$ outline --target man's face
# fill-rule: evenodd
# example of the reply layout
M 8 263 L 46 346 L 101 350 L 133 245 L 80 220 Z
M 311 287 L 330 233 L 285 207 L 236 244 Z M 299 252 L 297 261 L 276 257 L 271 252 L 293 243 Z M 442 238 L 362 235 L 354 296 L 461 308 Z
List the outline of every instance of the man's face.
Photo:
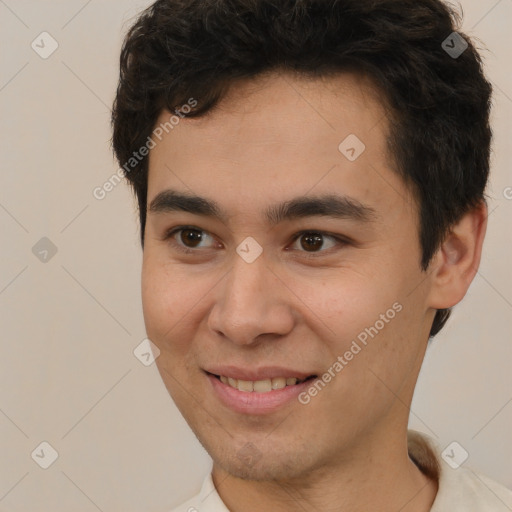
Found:
M 142 276 L 142 298 L 147 335 L 162 351 L 156 362 L 163 380 L 180 411 L 219 467 L 235 475 L 257 479 L 275 479 L 305 475 L 313 469 L 358 457 L 372 444 L 405 432 L 410 402 L 434 313 L 428 304 L 429 278 L 421 271 L 417 209 L 410 192 L 394 171 L 386 149 L 387 117 L 369 83 L 354 75 L 346 74 L 327 80 L 302 80 L 285 74 L 236 85 L 218 108 L 205 117 L 182 119 L 150 152 L 145 240 Z M 186 211 L 162 196 L 152 211 L 150 207 L 157 195 L 169 190 L 215 202 L 223 218 Z M 271 207 L 300 198 L 317 199 L 327 195 L 339 197 L 338 214 L 318 215 L 319 209 L 292 208 L 288 216 Z M 283 388 L 287 376 L 310 380 Z M 254 392 L 244 391 L 255 385 L 234 380 L 259 381 Z M 157 123 L 169 121 L 170 112 L 163 112 Z

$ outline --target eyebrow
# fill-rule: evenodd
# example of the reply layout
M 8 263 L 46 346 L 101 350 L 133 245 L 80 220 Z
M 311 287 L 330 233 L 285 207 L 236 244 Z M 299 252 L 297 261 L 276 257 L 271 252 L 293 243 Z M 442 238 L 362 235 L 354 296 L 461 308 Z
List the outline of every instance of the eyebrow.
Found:
M 355 220 L 364 223 L 368 223 L 376 220 L 377 214 L 375 209 L 347 196 L 342 196 L 334 194 L 327 194 L 318 196 L 300 196 L 268 207 L 264 214 L 269 225 L 274 226 L 286 220 L 290 221 L 301 218 L 320 216 Z M 228 215 L 219 207 L 218 203 L 210 199 L 187 193 L 167 189 L 157 194 L 151 202 L 148 208 L 149 212 L 156 214 L 180 211 L 202 216 L 216 218 L 226 224 L 228 223 Z

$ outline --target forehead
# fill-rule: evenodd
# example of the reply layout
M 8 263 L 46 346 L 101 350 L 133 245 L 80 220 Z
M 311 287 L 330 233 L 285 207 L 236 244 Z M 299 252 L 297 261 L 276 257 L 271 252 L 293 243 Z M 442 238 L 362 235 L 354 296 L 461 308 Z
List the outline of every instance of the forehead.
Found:
M 388 114 L 384 97 L 369 78 L 359 74 L 347 73 L 321 77 L 307 77 L 284 72 L 270 72 L 253 78 L 235 81 L 230 86 L 228 91 L 218 104 L 201 117 L 182 120 L 172 131 L 176 140 L 182 135 L 187 138 L 194 127 L 199 137 L 215 141 L 224 138 L 226 142 L 249 144 L 262 143 L 314 143 L 317 138 L 328 136 L 336 141 L 345 133 L 358 132 L 361 138 L 369 139 L 367 131 L 379 126 L 369 143 L 382 143 L 388 132 Z M 169 112 L 162 112 L 156 124 L 165 123 L 169 118 Z M 384 136 L 380 141 L 378 135 Z
M 235 83 L 216 107 L 200 118 L 182 118 L 178 124 L 167 130 L 150 152 L 149 163 L 148 203 L 165 188 L 181 189 L 203 197 L 215 197 L 228 209 L 242 209 L 247 215 L 262 211 L 266 204 L 301 195 L 335 192 L 353 197 L 362 203 L 372 203 L 375 209 L 396 208 L 397 201 L 408 202 L 410 198 L 405 186 L 393 170 L 388 153 L 388 113 L 378 91 L 369 80 L 359 75 L 345 73 L 327 78 L 301 78 L 295 75 L 274 73 Z M 164 110 L 154 126 L 164 126 L 171 114 Z

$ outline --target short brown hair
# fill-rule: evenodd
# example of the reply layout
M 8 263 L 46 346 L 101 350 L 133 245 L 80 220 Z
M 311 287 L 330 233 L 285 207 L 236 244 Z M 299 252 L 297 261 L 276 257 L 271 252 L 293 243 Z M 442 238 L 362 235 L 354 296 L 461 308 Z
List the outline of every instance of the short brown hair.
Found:
M 383 94 L 396 122 L 391 123 L 390 151 L 396 162 L 397 172 L 413 188 L 419 207 L 420 221 L 419 232 L 422 251 L 421 265 L 424 272 L 452 225 L 465 213 L 483 201 L 489 170 L 491 131 L 489 124 L 491 86 L 484 76 L 480 57 L 469 37 L 460 33 L 454 35 L 459 17 L 440 0 L 158 0 L 142 13 L 126 35 L 120 57 L 120 76 L 112 116 L 113 133 L 112 144 L 119 163 L 123 166 L 150 135 L 161 110 L 174 111 L 193 97 L 200 103 L 188 116 L 201 116 L 220 101 L 230 85 L 242 78 L 250 78 L 269 70 L 280 69 L 318 77 L 347 70 L 358 71 L 372 78 Z M 138 199 L 142 249 L 144 244 L 147 198 L 148 159 L 144 158 L 126 175 Z M 443 327 L 452 309 L 437 310 L 430 333 L 431 338 Z M 444 40 L 455 46 L 454 36 L 468 46 L 455 58 L 443 45 Z

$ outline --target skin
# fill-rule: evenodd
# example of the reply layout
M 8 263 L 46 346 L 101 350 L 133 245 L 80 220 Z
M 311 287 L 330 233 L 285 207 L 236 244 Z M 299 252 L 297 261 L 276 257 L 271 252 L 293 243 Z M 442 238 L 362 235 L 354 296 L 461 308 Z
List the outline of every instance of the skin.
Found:
M 195 434 L 213 459 L 213 480 L 221 497 L 231 512 L 318 510 L 430 511 L 438 485 L 424 476 L 408 457 L 406 437 L 409 409 L 436 308 L 452 307 L 463 298 L 478 268 L 486 224 L 486 205 L 469 212 L 454 226 L 426 272 L 421 271 L 417 207 L 412 193 L 396 173 L 386 148 L 388 129 L 382 98 L 367 79 L 348 73 L 326 79 L 306 79 L 282 73 L 273 73 L 236 84 L 215 110 L 200 118 L 185 118 L 149 152 L 148 205 L 160 191 L 170 188 L 215 200 L 228 214 L 227 222 L 183 212 L 148 213 L 142 271 L 142 302 L 147 335 L 162 351 L 156 362 L 166 387 Z M 218 363 L 257 368 L 274 364 L 321 376 L 349 348 L 352 341 L 397 302 L 404 308 L 306 406 L 295 400 L 269 415 L 250 415 L 232 411 L 217 399 L 202 368 Z M 288 221 L 270 228 L 262 214 L 270 204 L 300 196 L 334 192 L 350 196 L 377 211 L 373 222 L 317 217 Z M 340 244 L 326 236 L 314 259 L 295 234 L 303 230 L 320 231 L 350 238 L 354 243 Z M 188 224 L 204 232 L 201 245 L 188 244 L 194 252 L 186 255 L 175 247 L 187 244 L 179 234 L 164 241 L 166 230 Z M 356 134 L 367 148 L 353 163 L 340 153 L 337 146 L 350 134 Z M 249 235 L 263 247 L 263 253 L 250 265 L 237 254 L 236 247 Z M 251 442 L 258 460 L 249 465 L 238 454 Z M 157 124 L 169 118 L 169 112 L 163 112 Z

